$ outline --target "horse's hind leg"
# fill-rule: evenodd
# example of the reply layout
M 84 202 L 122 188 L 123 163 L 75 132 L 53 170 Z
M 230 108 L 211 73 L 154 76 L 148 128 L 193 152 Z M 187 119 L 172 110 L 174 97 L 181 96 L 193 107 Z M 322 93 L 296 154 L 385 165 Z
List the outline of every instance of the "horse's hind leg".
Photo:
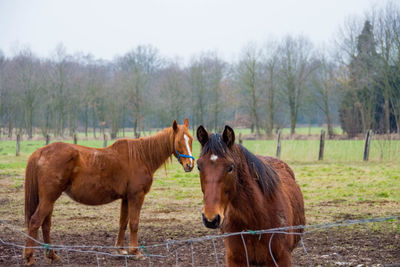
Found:
M 115 245 L 118 249 L 118 253 L 121 254 L 128 254 L 127 250 L 124 247 L 123 249 L 124 245 L 125 232 L 127 227 L 128 221 L 128 202 L 126 199 L 122 199 L 121 202 L 120 216 L 119 223 L 119 229 L 116 243 Z
M 51 243 L 50 232 L 51 224 L 52 210 L 48 216 L 47 214 L 47 216 L 43 222 L 42 227 L 42 231 L 44 243 L 49 244 Z M 60 260 L 60 257 L 51 249 L 47 250 L 45 250 L 45 256 L 50 259 L 51 259 L 52 263 Z
M 52 202 L 44 200 L 40 200 L 39 204 L 35 212 L 31 218 L 29 223 L 28 230 L 28 234 L 31 238 L 27 237 L 26 247 L 24 251 L 24 256 L 27 261 L 27 265 L 31 265 L 35 263 L 33 256 L 33 248 L 29 248 L 34 246 L 38 246 L 37 242 L 33 240 L 37 240 L 38 230 L 43 223 L 47 216 L 49 216 L 53 210 L 54 202 Z

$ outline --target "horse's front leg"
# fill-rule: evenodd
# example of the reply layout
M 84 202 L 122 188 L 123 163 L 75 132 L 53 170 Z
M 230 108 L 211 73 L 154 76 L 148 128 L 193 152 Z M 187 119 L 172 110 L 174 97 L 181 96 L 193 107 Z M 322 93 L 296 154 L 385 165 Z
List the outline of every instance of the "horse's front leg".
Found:
M 291 252 L 285 251 L 283 251 L 280 258 L 276 260 L 279 267 L 288 267 L 292 266 L 291 259 Z
M 145 192 L 144 191 L 140 191 L 130 198 L 128 200 L 129 219 L 130 235 L 129 254 L 137 255 L 136 256 L 136 258 L 141 260 L 146 258 L 140 251 L 138 248 L 138 238 L 137 234 L 138 230 L 140 213 L 141 208 L 144 201 L 145 196 Z
M 119 229 L 117 239 L 115 246 L 117 247 L 118 251 L 119 254 L 123 254 L 124 255 L 128 254 L 127 250 L 124 248 L 123 249 L 124 245 L 125 232 L 127 227 L 128 221 L 128 202 L 126 199 L 122 199 L 121 202 L 120 216 L 119 223 Z

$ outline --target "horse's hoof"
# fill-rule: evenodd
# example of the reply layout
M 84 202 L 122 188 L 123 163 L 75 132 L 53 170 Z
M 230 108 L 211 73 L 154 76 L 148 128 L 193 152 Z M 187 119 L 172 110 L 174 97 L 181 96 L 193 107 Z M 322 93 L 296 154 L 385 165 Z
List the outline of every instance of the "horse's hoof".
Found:
M 26 266 L 32 266 L 36 264 L 34 263 L 36 263 L 34 258 L 32 257 L 26 258 L 27 262 L 26 261 Z
M 118 254 L 123 255 L 128 255 L 128 253 L 126 249 L 119 249 L 117 250 Z
M 61 261 L 61 257 L 57 255 L 54 251 L 52 251 L 48 253 L 45 252 L 45 256 L 49 259 L 50 259 L 52 264 Z
M 131 249 L 133 250 L 129 250 L 129 254 L 133 256 L 131 257 L 135 260 L 139 260 L 140 261 L 145 260 L 148 258 L 139 251 L 141 250 L 135 249 Z
M 61 262 L 62 261 L 61 257 L 58 256 L 58 255 L 54 255 L 56 256 L 52 258 L 51 261 L 52 264 L 55 263 Z
M 147 257 L 140 252 L 137 253 L 137 254 L 133 256 L 133 258 L 134 260 L 143 261 L 147 259 Z

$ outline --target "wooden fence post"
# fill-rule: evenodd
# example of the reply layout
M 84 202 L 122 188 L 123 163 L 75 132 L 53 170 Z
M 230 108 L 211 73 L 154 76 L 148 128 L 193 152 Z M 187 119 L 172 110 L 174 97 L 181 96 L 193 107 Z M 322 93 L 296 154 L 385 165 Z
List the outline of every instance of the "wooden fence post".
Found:
M 48 133 L 46 136 L 46 144 L 47 146 L 50 142 L 50 136 Z
M 77 144 L 77 134 L 75 133 L 74 132 L 73 139 L 74 144 Z
M 323 160 L 324 152 L 325 135 L 325 130 L 321 130 L 320 142 L 319 153 L 318 159 L 319 161 Z
M 279 160 L 280 159 L 281 149 L 281 131 L 279 130 L 277 134 L 277 147 L 276 156 Z
M 17 134 L 16 145 L 16 156 L 19 156 L 20 154 L 20 134 Z
M 107 147 L 107 136 L 104 132 L 103 137 L 103 148 Z
M 242 144 L 243 142 L 242 138 L 242 134 L 240 131 L 239 136 L 239 144 Z
M 366 134 L 365 140 L 364 153 L 363 159 L 364 161 L 368 161 L 369 157 L 370 143 L 371 138 L 372 134 L 372 130 L 368 130 Z

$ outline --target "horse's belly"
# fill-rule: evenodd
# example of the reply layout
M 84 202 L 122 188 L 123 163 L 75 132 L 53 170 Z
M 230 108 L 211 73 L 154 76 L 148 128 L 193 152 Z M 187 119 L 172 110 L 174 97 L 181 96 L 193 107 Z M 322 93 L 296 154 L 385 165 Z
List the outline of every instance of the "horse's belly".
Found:
M 87 183 L 84 185 L 74 184 L 74 183 L 66 189 L 65 193 L 74 200 L 80 203 L 88 205 L 100 205 L 109 203 L 113 201 L 122 197 L 121 195 L 116 192 L 111 188 L 105 188 L 97 184 L 93 184 Z
M 85 194 L 85 195 L 73 193 L 69 191 L 65 191 L 66 194 L 74 200 L 80 203 L 87 205 L 100 205 L 109 203 L 117 199 L 118 198 L 114 198 L 108 197 L 106 196 L 101 198 L 93 197 L 90 195 Z

